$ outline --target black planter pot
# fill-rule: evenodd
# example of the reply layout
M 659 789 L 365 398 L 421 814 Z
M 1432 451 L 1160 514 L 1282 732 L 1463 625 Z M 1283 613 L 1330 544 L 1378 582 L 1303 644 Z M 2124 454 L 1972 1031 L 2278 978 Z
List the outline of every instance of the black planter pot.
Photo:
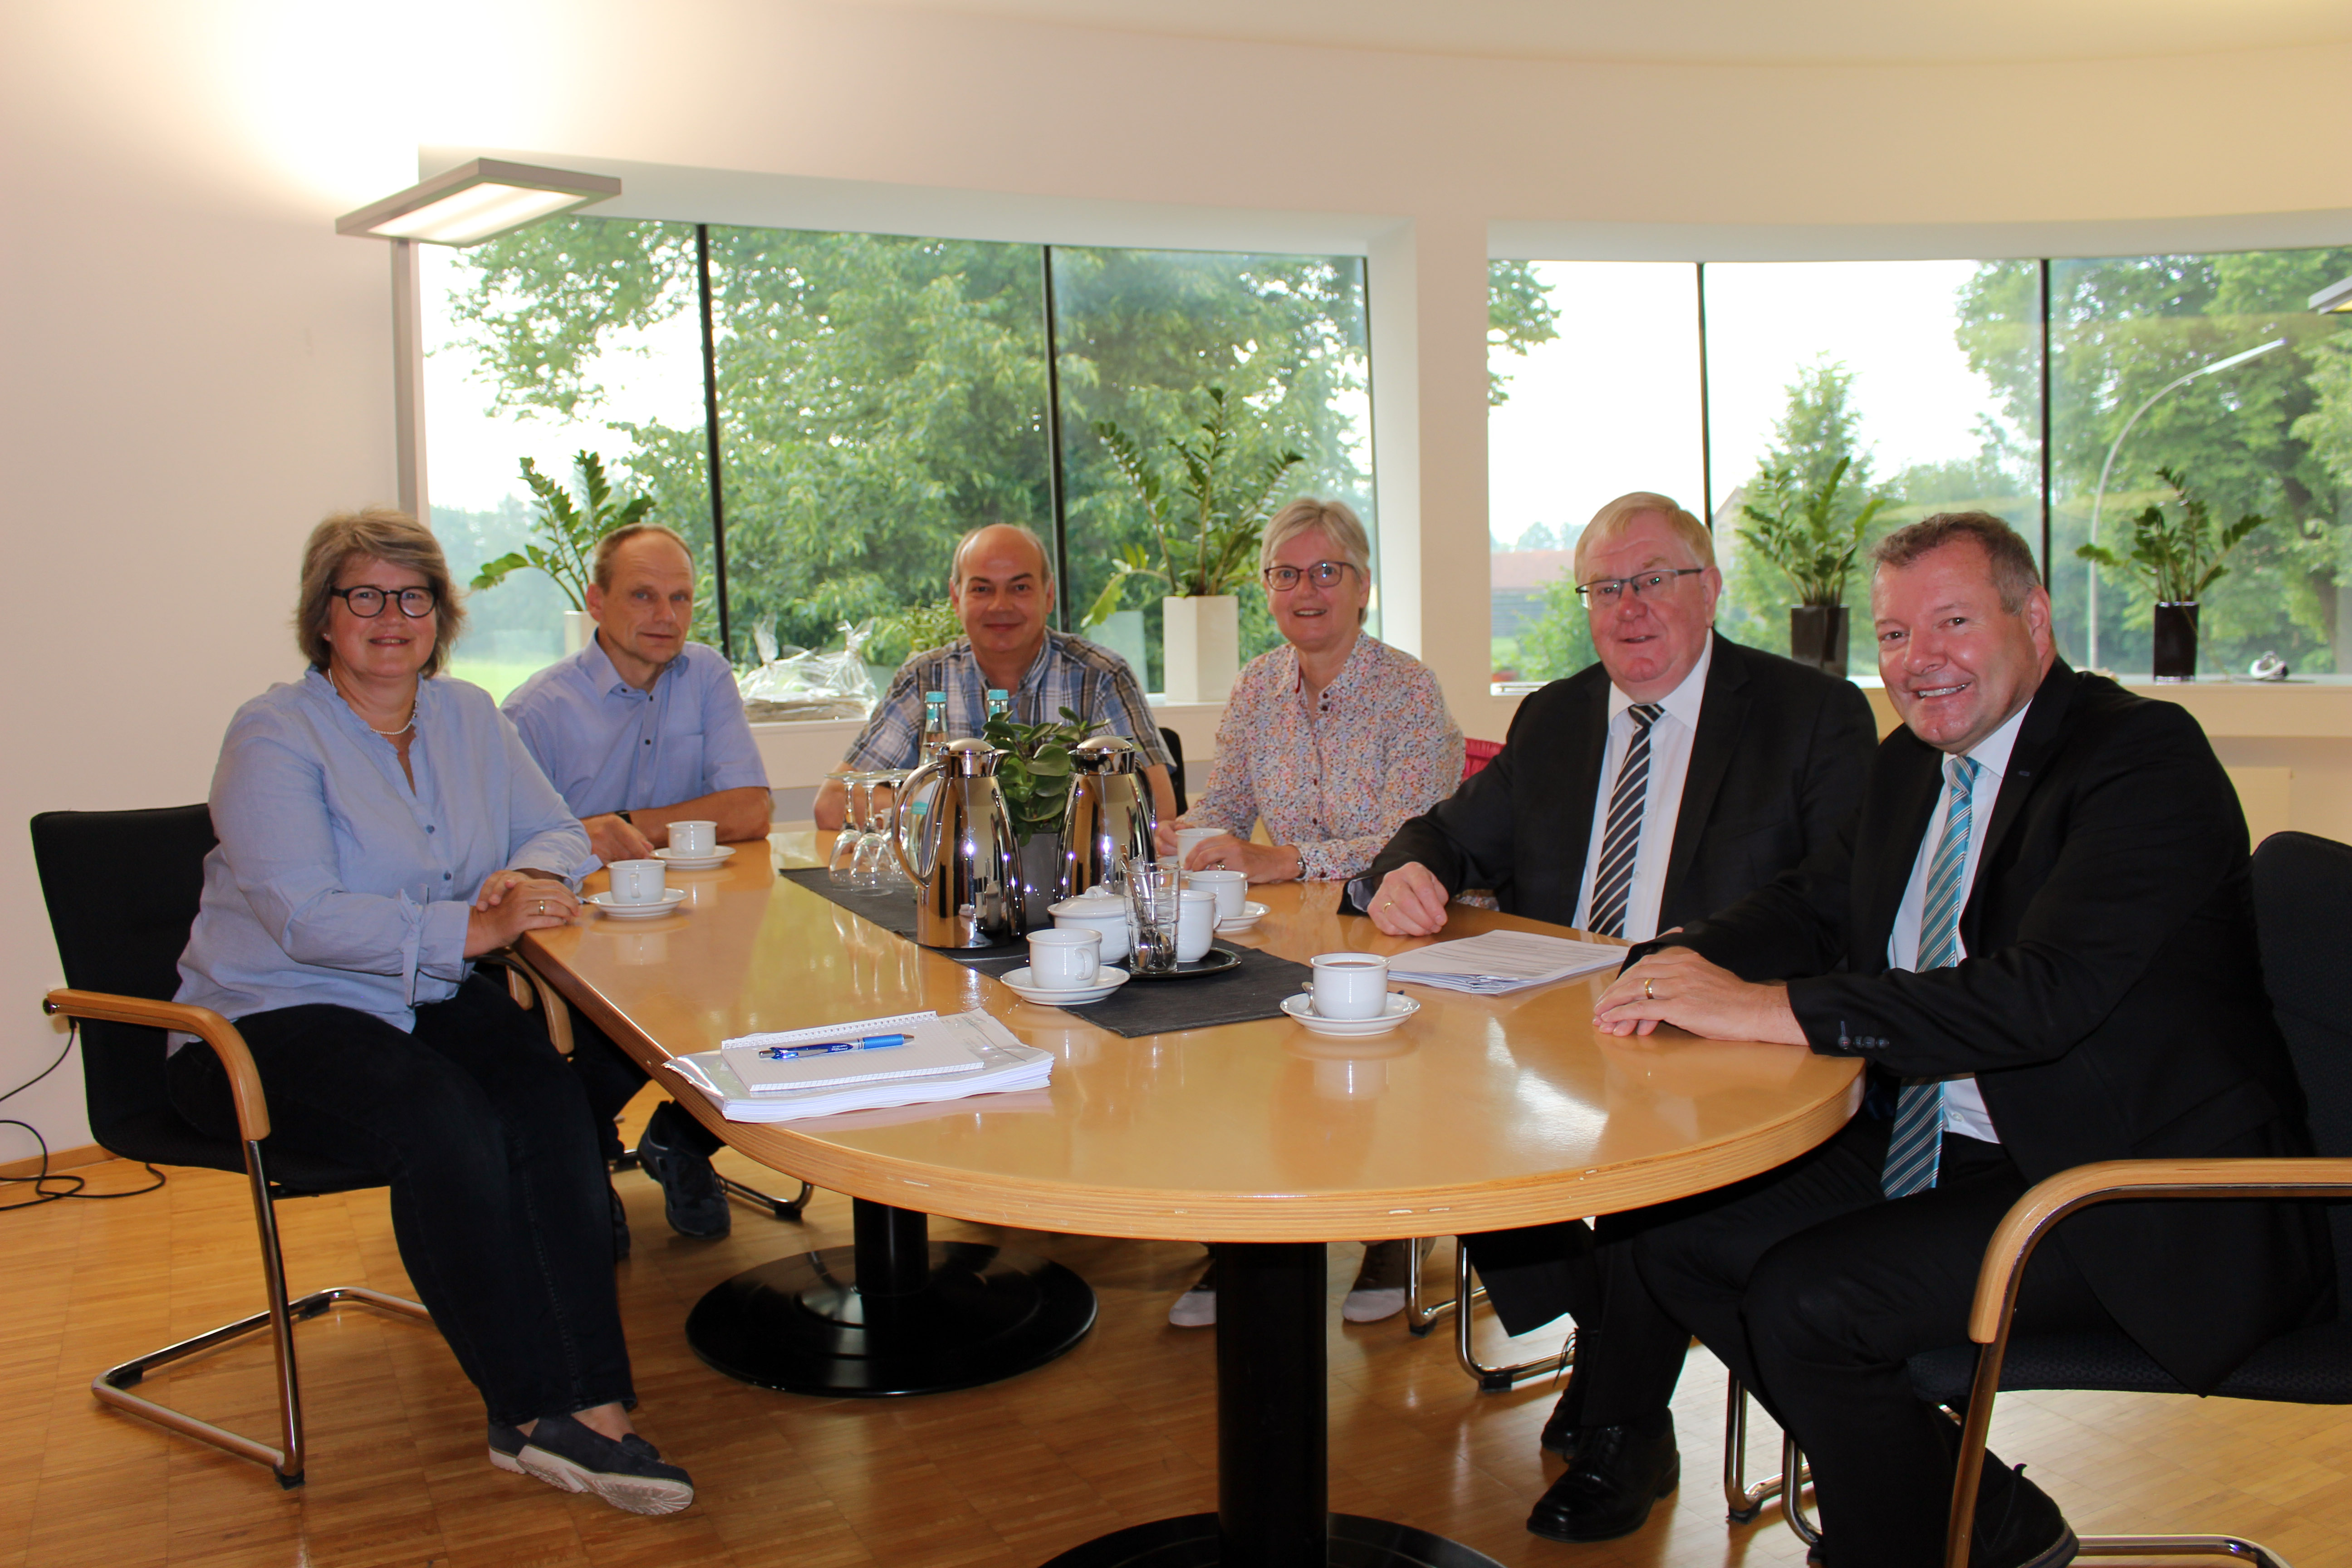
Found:
M 2153 675 L 2158 681 L 2194 681 L 2199 630 L 2199 604 L 2195 602 L 2176 603 L 2158 602 L 2153 608 Z
M 1798 605 L 1790 608 L 1791 658 L 1800 662 L 1843 679 L 1847 673 L 1849 616 L 1847 605 Z

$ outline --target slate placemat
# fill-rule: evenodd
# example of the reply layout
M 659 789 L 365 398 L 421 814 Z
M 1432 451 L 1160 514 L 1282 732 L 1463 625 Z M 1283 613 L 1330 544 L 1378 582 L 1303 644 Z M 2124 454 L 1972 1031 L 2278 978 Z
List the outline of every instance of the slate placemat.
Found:
M 1281 1016 L 1280 1001 L 1299 991 L 1312 974 L 1309 966 L 1248 948 L 1219 944 L 1241 956 L 1240 965 L 1219 973 L 1176 981 L 1131 981 L 1102 1002 L 1065 1009 L 1072 1014 L 1128 1038 Z M 835 887 L 824 868 L 785 869 L 781 876 L 910 941 L 915 926 L 915 904 L 909 889 L 875 891 Z M 993 976 L 1027 963 L 1026 943 L 1022 942 L 979 950 L 927 949 Z

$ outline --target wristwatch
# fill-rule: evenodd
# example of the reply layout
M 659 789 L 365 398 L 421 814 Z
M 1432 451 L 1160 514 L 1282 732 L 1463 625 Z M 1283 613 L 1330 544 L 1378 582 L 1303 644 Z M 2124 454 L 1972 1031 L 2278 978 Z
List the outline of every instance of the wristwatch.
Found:
M 634 826 L 634 822 L 630 811 L 625 809 L 617 811 L 614 814 L 621 820 Z

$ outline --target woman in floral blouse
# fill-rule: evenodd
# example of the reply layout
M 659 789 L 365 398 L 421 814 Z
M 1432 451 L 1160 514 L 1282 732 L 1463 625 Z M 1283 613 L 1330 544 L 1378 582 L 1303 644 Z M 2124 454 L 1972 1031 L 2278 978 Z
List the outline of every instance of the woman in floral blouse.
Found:
M 1214 783 L 1178 825 L 1218 829 L 1218 836 L 1196 844 L 1185 861 L 1191 868 L 1229 868 L 1246 871 L 1253 884 L 1301 879 L 1346 880 L 1361 874 L 1402 824 L 1453 792 L 1461 778 L 1465 744 L 1433 676 L 1418 661 L 1360 631 L 1370 595 L 1369 542 L 1360 521 L 1344 503 L 1303 498 L 1286 507 L 1266 527 L 1260 559 L 1269 607 L 1286 644 L 1252 660 L 1237 679 L 1220 727 Z M 1250 843 L 1251 830 L 1262 818 L 1273 845 Z M 1161 827 L 1162 851 L 1174 849 L 1174 827 Z
M 1188 868 L 1244 869 L 1253 884 L 1303 879 L 1346 880 L 1361 874 L 1404 822 L 1452 793 L 1461 778 L 1465 742 L 1433 674 L 1416 660 L 1360 631 L 1370 591 L 1369 542 L 1360 520 L 1341 502 L 1303 498 L 1285 508 L 1265 528 L 1260 561 L 1269 607 L 1286 644 L 1254 659 L 1237 678 L 1220 729 L 1214 783 L 1181 824 L 1219 829 L 1186 856 Z M 1348 1321 L 1374 1321 L 1402 1310 L 1419 1244 L 1402 1240 L 1370 1244 L 1342 1310 Z M 1169 1310 L 1176 1326 L 1202 1326 L 1215 1321 L 1214 1263 Z M 1251 843 L 1252 827 L 1262 819 L 1272 846 Z M 1162 852 L 1174 849 L 1173 826 L 1160 828 Z

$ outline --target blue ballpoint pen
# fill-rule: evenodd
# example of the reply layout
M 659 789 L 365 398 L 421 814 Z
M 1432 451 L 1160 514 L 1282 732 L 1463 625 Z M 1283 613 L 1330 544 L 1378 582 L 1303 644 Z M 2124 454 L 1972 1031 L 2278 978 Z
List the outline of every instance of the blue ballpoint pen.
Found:
M 757 1054 L 768 1059 L 787 1060 L 806 1057 L 863 1050 L 888 1048 L 905 1045 L 910 1037 L 903 1033 L 866 1037 L 854 1041 L 815 1042 L 801 1045 L 764 1047 Z

